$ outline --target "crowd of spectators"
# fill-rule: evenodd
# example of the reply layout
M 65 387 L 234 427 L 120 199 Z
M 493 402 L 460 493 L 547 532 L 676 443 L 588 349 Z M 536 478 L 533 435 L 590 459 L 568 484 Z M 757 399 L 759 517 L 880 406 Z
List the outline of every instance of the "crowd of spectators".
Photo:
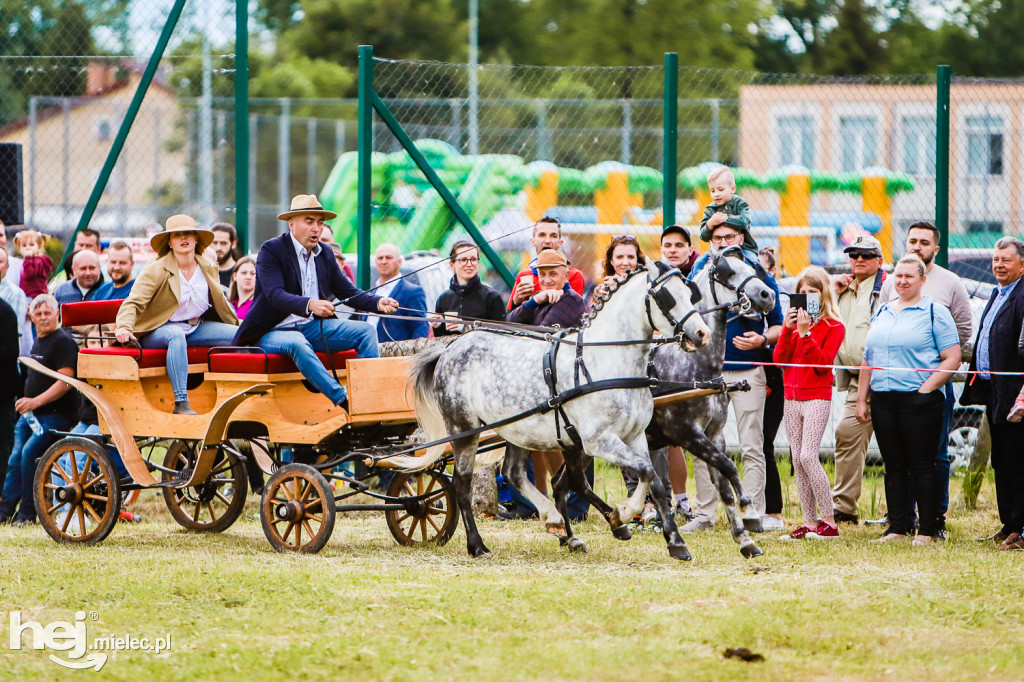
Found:
M 914 545 L 945 539 L 950 469 L 946 440 L 955 401 L 950 379 L 964 361 L 971 365 L 961 404 L 986 406 L 1001 527 L 988 538 L 1001 550 L 1024 550 L 1024 461 L 1017 455 L 1024 430 L 1024 289 L 1016 285 L 1024 274 L 1024 242 L 1007 236 L 994 243 L 993 272 L 998 284 L 975 330 L 967 292 L 960 278 L 935 263 L 940 233 L 930 222 L 915 223 L 908 231 L 905 254 L 887 275 L 880 242 L 865 232 L 845 247 L 850 274 L 833 276 L 813 265 L 801 272 L 791 293 L 779 291 L 777 254 L 771 247 L 759 249 L 749 229 L 748 210 L 728 169 L 718 169 L 707 178 L 712 201 L 704 212 L 699 235 L 715 249 L 737 247 L 777 295 L 775 308 L 763 317 L 731 316 L 727 325 L 724 380 L 747 383 L 752 390 L 729 394 L 738 433 L 744 485 L 767 532 L 785 529 L 783 499 L 773 442 L 781 424 L 786 430 L 802 518 L 787 540 L 838 538 L 840 525 L 861 523 L 860 501 L 868 443 L 874 433 L 883 460 L 887 515 L 879 542 L 913 538 Z M 136 253 L 127 241 L 115 241 L 104 249 L 98 231 L 79 230 L 64 272 L 48 279 L 55 265 L 46 251 L 47 235 L 24 229 L 9 244 L 6 229 L 0 224 L 0 371 L 17 379 L 0 384 L 0 521 L 27 524 L 35 521 L 31 488 L 35 462 L 61 431 L 98 434 L 95 409 L 63 383 L 17 365 L 17 355 L 28 355 L 53 371 L 74 376 L 80 346 L 136 339 L 146 348 L 165 348 L 176 413 L 192 413 L 186 388 L 188 344 L 229 345 L 258 297 L 257 258 L 239 253 L 236 229 L 221 222 L 206 230 L 188 221 L 169 226 L 153 241 L 161 268 L 151 265 L 135 280 Z M 480 280 L 480 250 L 473 242 L 458 241 L 449 252 L 450 283 L 429 309 L 424 289 L 402 276 L 402 254 L 395 244 L 380 244 L 374 257 L 376 295 L 396 300 L 398 309 L 384 315 L 345 309 L 346 300 L 334 300 L 342 317 L 367 322 L 380 342 L 462 334 L 476 320 L 573 327 L 612 283 L 656 257 L 690 275 L 706 266 L 686 227 L 674 225 L 663 230 L 659 254 L 645 254 L 636 236 L 613 235 L 603 257 L 602 276 L 588 296 L 584 292 L 584 275 L 565 258 L 559 221 L 545 217 L 534 224 L 530 240 L 536 255 L 516 277 L 509 300 Z M 689 506 L 686 459 L 676 446 L 652 453 L 659 476 L 670 486 L 684 533 L 714 528 L 718 499 L 706 464 L 694 460 L 696 504 Z M 92 300 L 124 300 L 115 327 L 61 328 L 60 305 Z M 829 423 L 834 390 L 844 403 L 835 427 L 835 470 L 831 484 L 820 460 L 821 444 Z M 559 452 L 534 452 L 527 474 L 543 494 L 562 461 Z M 317 241 L 331 250 L 347 280 L 354 277 L 328 226 Z M 501 519 L 534 518 L 536 509 L 516 494 Z M 589 505 L 572 497 L 569 508 L 573 519 L 585 518 Z M 648 504 L 638 523 L 657 524 L 657 512 Z M 632 491 L 637 479 L 624 470 L 626 486 Z

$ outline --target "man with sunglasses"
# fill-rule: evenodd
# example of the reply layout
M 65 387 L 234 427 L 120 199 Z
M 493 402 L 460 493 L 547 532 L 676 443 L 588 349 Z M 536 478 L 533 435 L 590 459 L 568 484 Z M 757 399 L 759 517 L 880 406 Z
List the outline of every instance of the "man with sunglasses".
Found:
M 860 235 L 844 251 L 849 257 L 851 273 L 834 279 L 840 315 L 846 328 L 846 333 L 837 356 L 837 365 L 858 366 L 862 364 L 865 343 L 871 319 L 879 301 L 885 273 L 882 269 L 883 255 L 880 242 L 870 235 Z M 846 391 L 846 400 L 835 434 L 835 484 L 832 490 L 836 523 L 858 524 L 858 502 L 861 491 L 866 452 L 873 430 L 871 422 L 861 423 L 856 417 L 859 370 L 836 369 L 836 391 Z

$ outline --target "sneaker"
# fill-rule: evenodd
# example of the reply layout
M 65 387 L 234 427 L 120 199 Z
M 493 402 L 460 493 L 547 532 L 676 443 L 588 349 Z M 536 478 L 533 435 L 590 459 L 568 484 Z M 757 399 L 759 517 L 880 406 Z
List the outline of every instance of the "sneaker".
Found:
M 32 525 L 36 523 L 35 519 L 24 517 L 18 516 L 13 520 L 11 525 L 14 527 L 24 527 Z
M 904 534 L 893 533 L 887 532 L 880 537 L 870 541 L 873 543 L 877 543 L 900 542 L 908 540 L 908 536 Z
M 679 529 L 681 533 L 691 533 L 706 530 L 714 530 L 714 522 L 706 519 L 696 518 L 689 522 Z
M 866 525 L 888 525 L 889 523 L 888 514 L 878 519 L 865 521 Z M 837 522 L 839 516 L 841 512 L 836 511 L 835 513 Z
M 805 537 L 814 532 L 814 530 L 807 526 L 800 526 L 789 534 L 781 536 L 779 540 L 788 541 L 792 541 L 804 539 Z
M 646 525 L 651 524 L 657 520 L 658 514 L 653 504 L 647 504 L 644 509 L 641 516 L 641 523 L 646 526 Z
M 126 509 L 119 510 L 119 515 L 118 520 L 121 522 L 126 522 L 130 523 L 141 522 L 141 517 Z
M 695 514 L 689 504 L 688 500 L 679 500 L 675 505 L 673 509 L 673 513 L 677 518 L 687 522 L 692 520 L 695 518 Z
M 766 515 L 761 518 L 761 523 L 763 532 L 783 531 L 786 528 L 782 520 L 773 516 Z
M 837 524 L 842 523 L 848 523 L 854 525 L 859 525 L 859 518 L 857 514 L 851 514 L 835 510 L 834 513 L 834 519 Z
M 838 528 L 829 525 L 823 521 L 819 521 L 815 530 L 807 534 L 807 539 L 833 539 L 839 537 Z

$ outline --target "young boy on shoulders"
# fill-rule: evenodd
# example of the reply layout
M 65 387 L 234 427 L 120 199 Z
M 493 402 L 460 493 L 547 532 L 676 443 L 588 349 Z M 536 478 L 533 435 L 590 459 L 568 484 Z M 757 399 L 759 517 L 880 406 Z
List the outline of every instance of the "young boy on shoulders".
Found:
M 707 243 L 715 227 L 725 224 L 743 233 L 744 239 L 741 249 L 752 253 L 756 261 L 758 247 L 750 232 L 749 205 L 743 198 L 735 194 L 736 188 L 734 176 L 728 167 L 720 166 L 711 171 L 707 180 L 712 202 L 705 209 L 702 217 L 700 238 Z

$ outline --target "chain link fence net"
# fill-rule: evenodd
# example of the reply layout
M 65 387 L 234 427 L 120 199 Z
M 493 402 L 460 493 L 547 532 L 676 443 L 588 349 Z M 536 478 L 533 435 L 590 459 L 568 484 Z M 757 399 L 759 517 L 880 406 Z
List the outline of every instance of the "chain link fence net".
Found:
M 657 257 L 663 212 L 664 72 L 661 66 L 609 67 L 550 67 L 479 65 L 473 80 L 467 65 L 378 59 L 375 63 L 375 89 L 513 273 L 534 256 L 529 226 L 545 214 L 561 220 L 566 253 L 591 286 L 603 276 L 604 252 L 613 235 L 636 234 L 647 257 Z M 809 263 L 844 270 L 843 247 L 865 231 L 881 239 L 889 263 L 903 253 L 907 227 L 935 214 L 936 90 L 934 75 L 846 79 L 688 68 L 679 71 L 676 221 L 690 228 L 697 251 L 709 248 L 699 237 L 699 216 L 708 201 L 706 173 L 721 163 L 734 169 L 738 194 L 750 203 L 753 234 L 761 246 L 775 247 L 781 275 L 793 276 Z M 112 0 L 90 6 L 107 12 L 81 17 L 69 11 L 49 23 L 32 21 L 31 8 L 0 13 L 0 29 L 14 38 L 0 46 L 0 142 L 22 144 L 27 225 L 67 237 L 80 216 L 169 11 L 169 1 Z M 184 211 L 204 222 L 235 222 L 233 5 L 188 3 L 91 224 L 104 238 L 144 235 L 147 227 Z M 332 229 L 355 265 L 357 101 L 350 98 L 297 99 L 260 97 L 249 99 L 250 250 L 283 229 L 275 217 L 297 192 L 316 192 L 339 216 Z M 1021 81 L 953 79 L 950 124 L 950 269 L 976 281 L 978 315 L 992 279 L 988 251 L 998 235 L 1020 233 Z M 405 253 L 408 268 L 445 256 L 455 240 L 469 237 L 377 116 L 373 128 L 373 246 L 392 241 Z M 452 274 L 444 262 L 422 274 L 431 306 Z M 481 275 L 501 291 L 508 288 L 485 261 Z

